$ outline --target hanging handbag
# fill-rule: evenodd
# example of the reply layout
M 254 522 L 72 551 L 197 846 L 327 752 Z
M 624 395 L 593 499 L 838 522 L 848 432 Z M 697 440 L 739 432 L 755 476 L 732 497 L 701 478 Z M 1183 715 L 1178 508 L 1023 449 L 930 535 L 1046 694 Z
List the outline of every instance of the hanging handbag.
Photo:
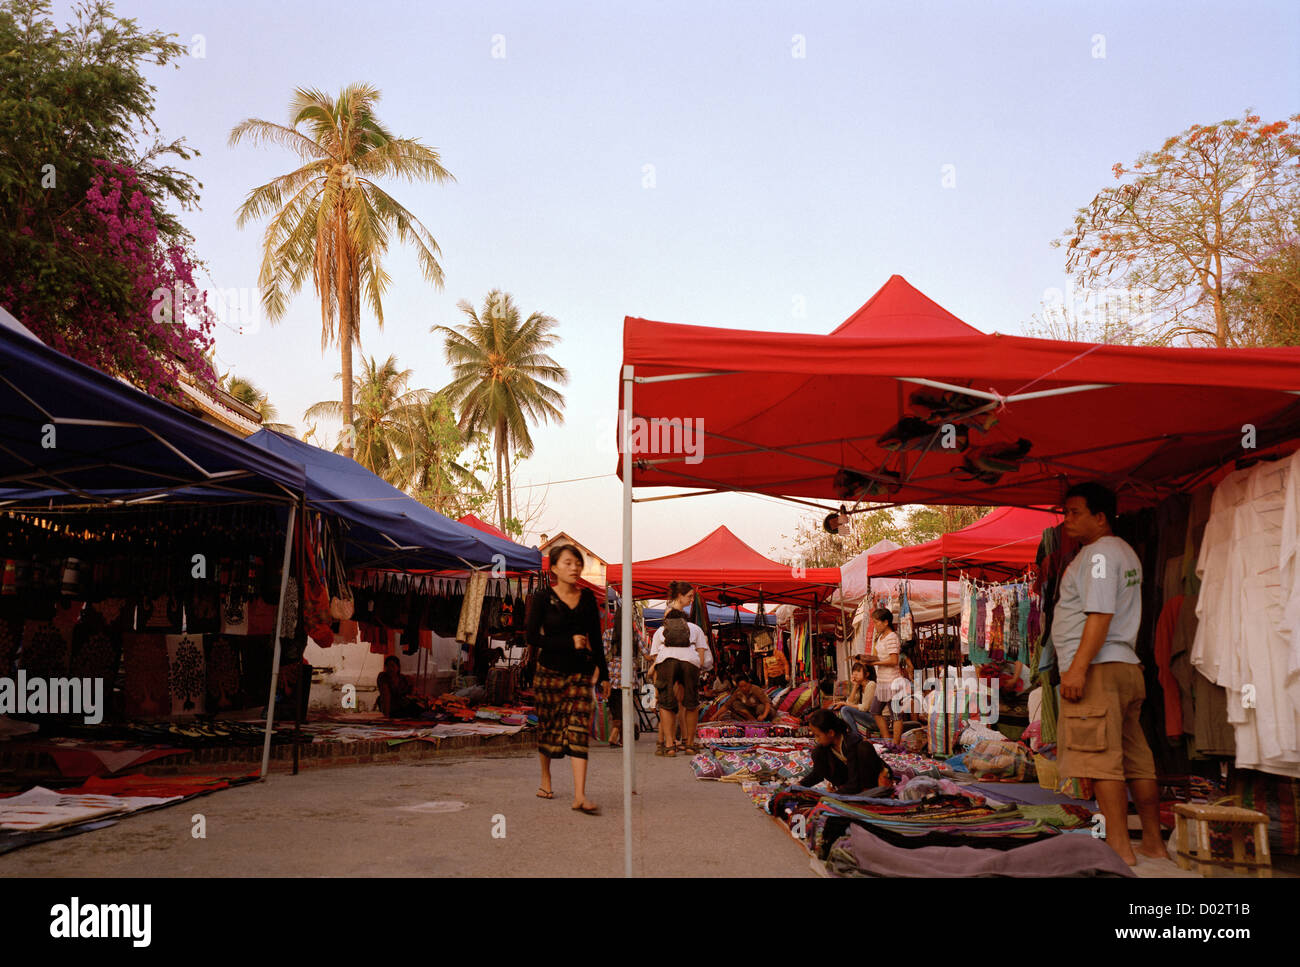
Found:
M 900 611 L 898 631 L 900 642 L 911 641 L 914 636 L 914 624 L 908 597 L 909 588 L 908 581 L 904 580 L 901 585 L 900 592 Z
M 355 611 L 355 601 L 338 550 L 338 543 L 334 540 L 329 540 L 328 545 L 329 558 L 333 569 L 333 591 L 330 601 L 330 613 L 332 618 L 337 621 L 351 620 Z
M 299 616 L 306 634 L 321 647 L 329 647 L 333 642 L 333 633 L 330 627 L 329 594 L 323 577 L 317 565 L 319 552 L 312 542 L 312 526 L 305 522 L 299 533 L 301 539 L 299 556 L 301 581 L 299 588 Z

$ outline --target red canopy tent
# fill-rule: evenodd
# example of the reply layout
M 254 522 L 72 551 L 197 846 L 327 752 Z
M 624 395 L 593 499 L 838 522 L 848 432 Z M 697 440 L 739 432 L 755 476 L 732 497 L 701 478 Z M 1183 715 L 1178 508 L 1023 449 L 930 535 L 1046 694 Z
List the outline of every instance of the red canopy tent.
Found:
M 506 533 L 493 525 L 484 521 L 472 514 L 468 513 L 458 518 L 458 522 L 474 528 L 480 531 L 508 540 L 513 540 Z
M 797 568 L 768 559 L 743 542 L 725 526 L 721 526 L 697 543 L 668 556 L 632 563 L 632 598 L 665 598 L 669 582 L 676 580 L 690 582 L 705 599 L 716 602 L 722 600 L 755 602 L 761 598 L 766 606 L 794 604 L 804 607 L 814 606 L 828 598 L 841 581 L 839 568 Z M 624 576 L 622 565 L 610 565 L 606 572 L 609 585 L 620 586 Z
M 856 313 L 831 335 L 716 329 L 626 317 L 620 386 L 619 473 L 624 482 L 624 560 L 631 560 L 633 486 L 696 488 L 696 493 L 751 492 L 802 498 L 1039 507 L 1059 504 L 1065 484 L 1091 478 L 1108 483 L 1119 493 L 1122 509 L 1156 503 L 1168 493 L 1195 487 L 1233 461 L 1300 439 L 1300 348 L 1232 350 L 1109 346 L 980 333 L 895 275 Z M 631 876 L 631 744 L 625 747 L 625 868 Z M 624 612 L 624 667 L 630 662 L 630 613 Z M 631 682 L 624 682 L 625 724 L 631 728 Z M 920 438 L 907 418 L 924 419 L 934 432 Z M 635 567 L 620 575 L 629 594 Z
M 1061 499 L 1063 482 L 1097 478 L 1117 489 L 1123 509 L 1157 502 L 1166 494 L 1195 484 L 1225 463 L 1300 436 L 1300 349 L 1196 349 L 1096 345 L 981 333 L 957 319 L 895 275 L 857 313 L 830 335 L 741 331 L 626 319 L 620 402 L 625 409 L 629 379 L 636 384 L 630 424 L 634 484 L 851 500 L 1052 507 Z M 935 439 L 915 438 L 901 449 L 886 447 L 888 433 L 908 416 L 938 428 L 949 423 L 968 444 L 945 448 Z
M 1060 523 L 1061 514 L 1031 509 L 999 507 L 965 528 L 943 535 L 935 540 L 899 549 L 872 558 L 871 578 L 901 575 L 922 578 L 948 578 L 963 570 L 985 577 L 993 575 L 1007 576 L 1017 574 L 1033 563 L 1043 531 Z

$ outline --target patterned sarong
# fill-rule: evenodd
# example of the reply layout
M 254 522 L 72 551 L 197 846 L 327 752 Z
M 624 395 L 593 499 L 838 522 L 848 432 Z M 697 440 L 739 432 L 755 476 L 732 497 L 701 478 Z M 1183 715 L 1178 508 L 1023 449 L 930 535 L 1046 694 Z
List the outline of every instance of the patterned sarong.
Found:
M 538 716 L 538 751 L 549 758 L 563 758 L 566 754 L 582 759 L 586 759 L 593 703 L 593 689 L 590 672 L 565 674 L 538 665 L 534 683 L 535 697 Z

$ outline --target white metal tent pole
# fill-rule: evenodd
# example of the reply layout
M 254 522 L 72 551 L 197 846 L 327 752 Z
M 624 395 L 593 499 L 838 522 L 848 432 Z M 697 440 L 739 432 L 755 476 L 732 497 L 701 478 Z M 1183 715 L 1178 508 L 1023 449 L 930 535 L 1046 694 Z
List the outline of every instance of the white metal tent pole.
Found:
M 273 658 L 261 770 L 260 778 L 265 779 L 268 773 L 276 687 L 278 677 L 281 653 L 280 639 L 283 628 L 284 609 L 296 517 L 298 506 L 296 502 L 290 506 L 282 564 L 280 594 L 275 628 Z
M 632 436 L 630 431 L 633 407 L 634 367 L 626 364 L 623 370 L 623 409 L 620 430 L 623 453 L 623 567 L 622 571 L 621 670 L 623 760 L 625 865 L 625 877 L 632 877 L 632 809 L 635 733 L 632 677 L 633 659 L 632 636 L 633 601 L 632 596 L 632 564 L 633 462 L 630 444 Z

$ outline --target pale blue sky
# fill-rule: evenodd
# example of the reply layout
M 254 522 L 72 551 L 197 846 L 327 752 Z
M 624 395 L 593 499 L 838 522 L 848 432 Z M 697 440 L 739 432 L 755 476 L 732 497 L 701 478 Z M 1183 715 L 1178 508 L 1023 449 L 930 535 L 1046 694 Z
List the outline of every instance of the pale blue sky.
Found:
M 555 315 L 564 341 L 554 355 L 572 374 L 565 425 L 537 430 L 537 453 L 516 479 L 529 484 L 611 472 L 623 316 L 730 327 L 827 333 L 897 272 L 962 319 L 985 331 L 1019 332 L 1050 287 L 1064 287 L 1063 257 L 1050 243 L 1123 162 L 1189 126 L 1256 110 L 1269 121 L 1295 112 L 1300 82 L 1300 5 L 1293 2 L 925 3 L 770 2 L 562 3 L 233 2 L 209 4 L 123 0 L 117 10 L 189 41 L 201 34 L 204 56 L 153 74 L 159 87 L 156 120 L 167 137 L 183 135 L 204 154 L 189 167 L 204 182 L 203 209 L 186 217 L 215 287 L 255 288 L 262 230 L 236 230 L 233 213 L 249 188 L 289 169 L 294 157 L 280 149 L 225 146 L 230 127 L 246 116 L 285 121 L 290 92 L 299 84 L 332 91 L 360 79 L 383 89 L 380 116 L 392 130 L 436 147 L 458 182 L 444 186 L 389 186 L 440 241 L 447 284 L 440 293 L 422 281 L 409 252 L 393 248 L 384 332 L 363 321 L 363 351 L 414 368 L 417 385 L 439 388 L 448 372 L 430 325 L 458 323 L 457 301 L 505 287 L 523 308 Z M 219 362 L 267 389 L 289 423 L 315 400 L 337 397 L 337 351 L 319 352 L 319 308 L 309 288 L 275 329 L 218 333 Z M 725 523 L 764 553 L 784 547 L 800 511 L 767 498 L 727 495 L 638 506 L 635 556 L 670 553 Z M 549 487 L 538 531 L 566 530 L 612 561 L 621 558 L 619 482 L 610 477 Z M 943 165 L 954 165 L 956 187 L 942 186 Z M 505 58 L 493 58 L 494 34 L 504 37 Z M 655 187 L 643 188 L 644 165 L 654 165 Z M 794 57 L 795 35 L 804 37 L 806 57 Z

